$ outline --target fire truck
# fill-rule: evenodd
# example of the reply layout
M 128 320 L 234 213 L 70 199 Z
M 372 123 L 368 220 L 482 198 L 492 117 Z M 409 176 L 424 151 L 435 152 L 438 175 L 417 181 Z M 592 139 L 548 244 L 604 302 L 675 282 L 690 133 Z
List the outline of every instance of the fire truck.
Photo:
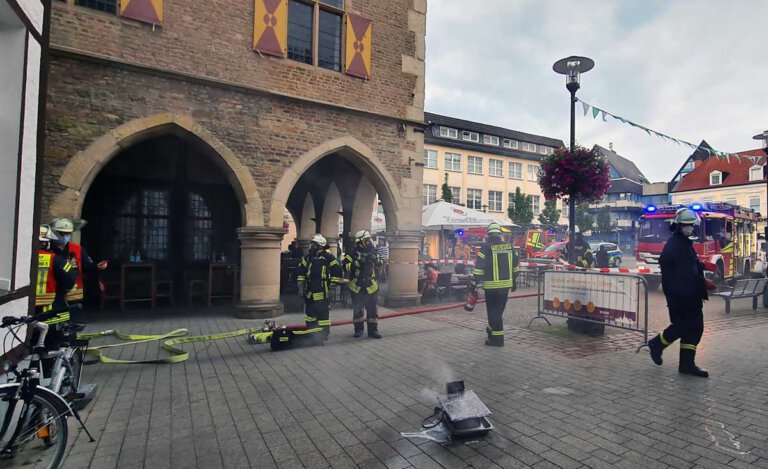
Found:
M 742 276 L 750 276 L 758 263 L 759 257 L 756 226 L 760 217 L 753 210 L 726 203 L 695 203 L 689 207 L 700 215 L 701 222 L 696 228 L 692 237 L 694 248 L 702 262 L 708 262 L 716 265 L 715 280 L 720 281 Z M 642 217 L 635 252 L 638 267 L 644 267 L 651 270 L 651 274 L 645 274 L 649 290 L 654 290 L 660 285 L 661 277 L 659 266 L 659 257 L 670 234 L 669 227 L 678 209 L 684 207 L 680 205 L 668 205 L 658 206 L 648 205 Z

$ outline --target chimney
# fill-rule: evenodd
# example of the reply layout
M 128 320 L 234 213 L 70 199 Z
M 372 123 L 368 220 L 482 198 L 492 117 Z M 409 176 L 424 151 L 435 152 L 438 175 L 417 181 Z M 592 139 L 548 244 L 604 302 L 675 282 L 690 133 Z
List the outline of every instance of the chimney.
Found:
M 614 151 L 614 147 L 613 142 L 609 142 L 609 150 L 613 152 Z

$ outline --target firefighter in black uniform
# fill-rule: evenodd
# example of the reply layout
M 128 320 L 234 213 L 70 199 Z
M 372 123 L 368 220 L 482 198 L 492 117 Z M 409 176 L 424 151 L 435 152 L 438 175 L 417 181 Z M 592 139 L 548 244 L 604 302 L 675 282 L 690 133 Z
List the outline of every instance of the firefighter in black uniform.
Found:
M 707 289 L 715 286 L 704 279 L 704 265 L 700 262 L 690 239 L 696 225 L 700 222 L 698 215 L 692 209 L 682 208 L 677 211 L 669 230 L 674 232 L 665 245 L 659 260 L 662 276 L 662 285 L 668 306 L 671 324 L 661 333 L 649 342 L 652 360 L 658 365 L 662 365 L 662 353 L 664 348 L 679 338 L 680 344 L 679 373 L 708 378 L 708 373 L 695 365 L 696 350 L 704 331 L 703 316 L 703 301 L 708 299 Z
M 586 268 L 594 266 L 594 257 L 590 246 L 588 242 L 584 240 L 582 233 L 580 231 L 577 225 L 574 230 L 575 236 L 573 244 L 574 254 L 574 265 Z M 570 257 L 567 250 L 571 247 L 569 242 L 563 254 L 566 260 L 570 262 Z
M 331 288 L 335 285 L 343 282 L 342 276 L 343 272 L 339 262 L 331 252 L 326 240 L 321 234 L 317 234 L 311 239 L 309 254 L 303 257 L 297 271 L 297 281 L 303 283 L 303 293 L 305 300 L 306 327 L 308 331 L 318 327 L 323 329 L 324 338 L 327 339 L 330 333 L 330 300 L 332 295 Z
M 487 229 L 487 242 L 483 244 L 477 256 L 470 286 L 474 291 L 480 283 L 485 291 L 486 305 L 488 320 L 486 345 L 503 347 L 504 343 L 503 315 L 507 300 L 508 292 L 516 290 L 515 278 L 518 265 L 518 257 L 511 243 L 504 242 L 501 237 L 501 227 L 495 223 L 491 223 Z
M 362 336 L 365 322 L 367 322 L 368 336 L 380 340 L 381 336 L 378 330 L 377 295 L 379 287 L 376 277 L 376 271 L 383 264 L 372 242 L 370 232 L 366 230 L 356 232 L 356 243 L 354 251 L 348 254 L 349 260 L 345 264 L 350 280 L 348 287 L 352 294 L 354 334 L 356 338 Z M 363 308 L 366 312 L 366 317 L 363 316 Z

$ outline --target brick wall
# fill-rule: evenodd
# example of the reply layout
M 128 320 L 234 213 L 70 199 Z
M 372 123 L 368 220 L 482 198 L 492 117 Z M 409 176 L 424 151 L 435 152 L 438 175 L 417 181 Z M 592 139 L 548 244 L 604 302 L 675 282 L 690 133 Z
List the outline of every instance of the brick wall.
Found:
M 42 214 L 49 214 L 53 197 L 64 188 L 58 181 L 71 157 L 114 128 L 134 119 L 167 112 L 189 115 L 233 151 L 243 164 L 249 168 L 257 184 L 267 218 L 272 193 L 279 180 L 297 157 L 331 139 L 351 135 L 371 148 L 397 181 L 410 177 L 411 167 L 403 163 L 403 152 L 416 152 L 416 144 L 398 135 L 396 123 L 393 119 L 355 112 L 268 94 L 248 92 L 230 87 L 216 86 L 154 75 L 101 63 L 53 54 L 50 65 Z
M 414 0 L 347 0 L 349 10 L 373 21 L 372 79 L 368 81 L 285 59 L 261 56 L 252 49 L 254 2 L 239 0 L 164 0 L 164 25 L 159 28 L 73 5 L 73 0 L 66 3 L 54 2 L 51 24 L 51 45 L 114 58 L 133 63 L 233 82 L 309 99 L 323 101 L 391 116 L 406 117 L 406 107 L 414 104 L 414 96 L 423 94 L 417 82 L 424 78 L 403 71 L 403 56 L 413 57 L 417 55 L 417 40 L 413 31 L 409 30 L 409 9 L 413 8 Z M 107 87 L 99 92 L 99 100 L 114 92 Z M 417 1 L 419 8 L 425 10 L 426 6 Z

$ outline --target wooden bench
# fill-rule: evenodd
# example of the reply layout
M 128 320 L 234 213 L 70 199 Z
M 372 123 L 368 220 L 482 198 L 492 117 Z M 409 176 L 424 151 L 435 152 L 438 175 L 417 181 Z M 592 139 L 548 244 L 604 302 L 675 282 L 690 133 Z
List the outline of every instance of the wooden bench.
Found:
M 725 310 L 726 314 L 730 314 L 730 304 L 731 300 L 745 298 L 752 298 L 752 310 L 757 308 L 758 297 L 763 294 L 768 279 L 764 278 L 760 278 L 758 279 L 749 279 L 737 280 L 732 287 L 723 287 L 729 290 L 714 293 L 711 295 L 722 297 L 725 301 Z

